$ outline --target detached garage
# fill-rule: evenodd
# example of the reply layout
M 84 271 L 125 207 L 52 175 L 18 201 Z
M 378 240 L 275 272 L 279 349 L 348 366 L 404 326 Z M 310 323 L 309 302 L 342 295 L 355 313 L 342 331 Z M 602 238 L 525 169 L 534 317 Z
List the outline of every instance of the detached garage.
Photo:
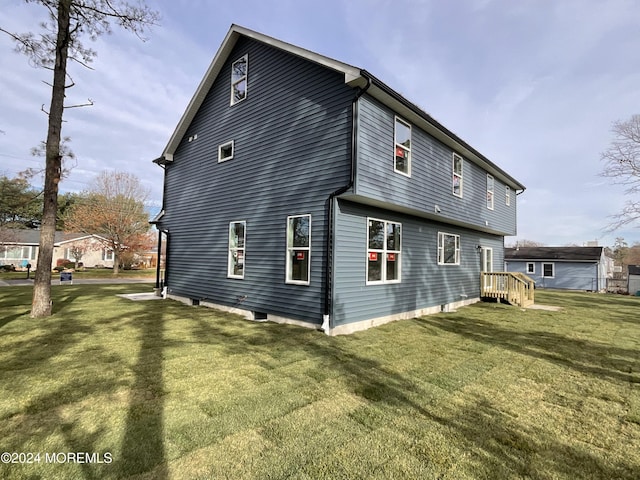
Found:
M 607 259 L 604 253 L 604 247 L 521 247 L 519 248 L 505 248 L 505 270 L 511 272 L 522 272 L 536 281 L 536 288 L 548 288 L 593 291 L 604 291 L 606 287 L 606 279 L 608 274 Z

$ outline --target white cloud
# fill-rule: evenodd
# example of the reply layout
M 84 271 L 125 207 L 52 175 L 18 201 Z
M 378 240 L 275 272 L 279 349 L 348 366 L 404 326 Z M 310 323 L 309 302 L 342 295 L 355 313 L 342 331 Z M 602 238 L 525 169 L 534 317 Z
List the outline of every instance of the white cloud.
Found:
M 640 13 L 640 4 L 634 1 L 566 0 L 558 2 L 486 0 L 451 2 L 416 0 L 369 0 L 312 2 L 288 0 L 269 2 L 248 0 L 239 8 L 237 3 L 177 0 L 154 3 L 163 12 L 162 26 L 153 30 L 147 43 L 114 28 L 114 35 L 101 38 L 94 46 L 98 53 L 93 72 L 73 66 L 75 84 L 68 101 L 82 102 L 91 97 L 94 107 L 69 110 L 64 128 L 78 157 L 78 166 L 62 187 L 79 191 L 103 168 L 126 169 L 139 175 L 152 189 L 155 203 L 161 202 L 162 170 L 151 162 L 163 149 L 231 23 L 236 23 L 369 70 L 451 129 L 529 187 L 518 199 L 520 232 L 525 237 L 551 244 L 578 243 L 596 238 L 609 239 L 615 237 L 601 230 L 625 203 L 621 191 L 597 176 L 602 166 L 598 155 L 609 143 L 611 122 L 633 115 L 640 104 L 640 78 L 634 53 L 640 50 L 636 21 Z M 3 112 L 0 140 L 0 172 L 14 173 L 37 162 L 28 151 L 46 136 L 46 118 L 39 108 L 48 99 L 47 72 L 30 68 L 25 58 L 11 52 L 9 39 L 0 37 L 4 71 L 0 74 L 0 107 Z M 37 28 L 34 15 L 39 6 L 16 4 L 2 7 L 0 24 L 9 30 L 26 31 Z M 629 242 L 640 239 L 637 230 L 625 230 Z

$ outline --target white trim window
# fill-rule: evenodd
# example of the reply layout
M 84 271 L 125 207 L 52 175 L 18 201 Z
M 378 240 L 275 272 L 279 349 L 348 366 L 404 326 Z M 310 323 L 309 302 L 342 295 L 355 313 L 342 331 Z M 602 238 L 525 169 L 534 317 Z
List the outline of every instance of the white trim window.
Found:
M 231 72 L 231 105 L 234 105 L 245 99 L 247 95 L 247 84 L 248 62 L 248 55 L 244 55 L 244 56 L 232 63 Z
M 411 125 L 398 117 L 395 117 L 394 136 L 394 171 L 407 176 L 411 177 Z
M 506 206 L 510 206 L 511 202 L 511 189 L 508 185 L 506 186 L 505 187 L 505 202 Z
M 113 261 L 114 259 L 114 251 L 110 249 L 104 249 L 103 247 L 102 252 L 102 260 L 105 261 Z
M 367 253 L 366 284 L 369 285 L 389 283 L 399 283 L 401 280 L 401 233 L 402 227 L 401 223 L 382 220 L 371 218 L 367 218 Z
M 452 191 L 453 195 L 462 198 L 463 196 L 463 158 L 459 155 L 454 152 L 452 155 Z
M 460 235 L 452 234 L 442 232 L 438 232 L 438 265 L 460 265 Z
M 35 259 L 35 252 L 37 247 L 31 246 L 7 246 L 7 247 L 0 249 L 0 258 L 7 260 L 20 260 Z
M 311 249 L 311 215 L 307 214 L 287 217 L 287 246 L 286 269 L 286 283 L 305 285 L 310 285 Z
M 234 153 L 234 140 L 219 145 L 218 150 L 218 163 L 233 159 Z
M 228 277 L 231 278 L 243 279 L 245 270 L 246 234 L 246 221 L 235 221 L 229 223 L 229 236 L 228 259 Z
M 554 278 L 555 276 L 555 267 L 554 263 L 542 263 L 542 277 L 547 278 Z
M 528 262 L 526 265 L 526 273 L 529 274 L 535 274 L 535 263 L 533 262 Z
M 487 202 L 487 207 L 490 211 L 494 209 L 494 179 L 493 175 L 487 174 L 487 183 L 486 190 L 487 192 L 486 196 Z

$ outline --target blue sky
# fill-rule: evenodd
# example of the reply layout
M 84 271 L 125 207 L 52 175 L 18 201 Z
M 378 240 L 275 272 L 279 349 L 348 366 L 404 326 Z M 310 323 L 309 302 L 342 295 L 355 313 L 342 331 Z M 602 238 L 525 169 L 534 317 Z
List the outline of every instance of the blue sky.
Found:
M 603 166 L 599 156 L 611 140 L 611 123 L 637 114 L 640 103 L 640 2 L 633 0 L 392 0 L 308 1 L 302 0 L 242 1 L 167 0 L 147 3 L 162 13 L 161 25 L 153 29 L 146 42 L 118 29 L 90 45 L 99 53 L 91 71 L 72 64 L 70 72 L 76 85 L 68 91 L 68 103 L 84 103 L 90 97 L 95 106 L 68 110 L 62 134 L 70 136 L 78 163 L 61 186 L 61 191 L 81 191 L 103 169 L 125 170 L 137 174 L 151 190 L 150 205 L 159 207 L 162 193 L 162 170 L 150 161 L 159 156 L 232 22 L 370 71 L 423 109 L 528 187 L 518 198 L 518 238 L 538 241 L 550 245 L 582 244 L 597 239 L 601 245 L 612 245 L 615 237 L 622 236 L 630 243 L 640 240 L 640 229 L 632 228 L 611 233 L 604 231 L 610 216 L 621 210 L 625 200 L 622 188 L 599 176 Z M 22 169 L 43 164 L 28 152 L 46 136 L 46 117 L 40 107 L 49 103 L 49 72 L 30 68 L 25 57 L 15 53 L 8 37 L 0 35 L 0 131 L 0 173 L 12 176 Z M 12 32 L 36 31 L 45 11 L 40 6 L 5 0 L 0 1 L 0 26 Z

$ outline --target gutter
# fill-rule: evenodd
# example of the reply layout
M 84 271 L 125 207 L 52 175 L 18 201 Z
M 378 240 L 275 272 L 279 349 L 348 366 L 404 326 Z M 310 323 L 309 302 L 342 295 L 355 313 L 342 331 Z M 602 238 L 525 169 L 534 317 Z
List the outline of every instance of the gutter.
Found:
M 352 111 L 350 179 L 348 184 L 339 188 L 330 194 L 327 200 L 326 216 L 325 253 L 325 261 L 324 270 L 325 274 L 324 285 L 324 307 L 323 320 L 321 329 L 329 336 L 332 326 L 331 312 L 332 310 L 332 277 L 333 255 L 333 246 L 334 230 L 333 226 L 334 216 L 334 199 L 338 196 L 346 192 L 354 186 L 357 152 L 358 100 L 369 89 L 372 84 L 372 78 L 366 71 L 360 71 L 361 75 L 368 81 L 364 87 L 358 87 L 357 92 L 352 102 Z

